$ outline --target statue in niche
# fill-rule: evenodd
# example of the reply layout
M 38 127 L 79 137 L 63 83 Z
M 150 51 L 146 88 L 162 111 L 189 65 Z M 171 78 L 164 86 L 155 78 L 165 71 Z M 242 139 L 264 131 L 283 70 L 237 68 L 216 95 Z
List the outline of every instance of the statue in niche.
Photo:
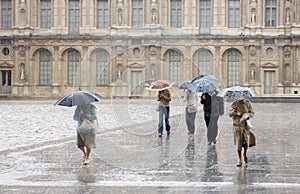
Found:
M 25 79 L 25 65 L 23 64 L 21 64 L 20 69 L 20 79 L 23 80 Z
M 122 25 L 123 15 L 122 16 L 122 11 L 120 8 L 118 11 L 118 24 L 121 25 Z
M 157 20 L 157 16 L 156 11 L 154 8 L 152 11 L 152 23 L 155 24 L 156 24 Z
M 118 0 L 118 4 L 122 5 L 123 4 L 123 0 Z
M 254 11 L 252 12 L 251 13 L 251 23 L 254 23 L 252 24 L 256 23 L 256 15 Z
M 155 64 L 152 64 L 151 67 L 151 79 L 154 80 L 156 79 L 156 73 L 155 68 Z
M 250 72 L 250 78 L 251 80 L 255 80 L 255 75 L 256 77 L 255 72 L 254 68 L 253 67 Z
M 289 24 L 290 22 L 290 13 L 287 13 L 286 18 L 286 23 Z

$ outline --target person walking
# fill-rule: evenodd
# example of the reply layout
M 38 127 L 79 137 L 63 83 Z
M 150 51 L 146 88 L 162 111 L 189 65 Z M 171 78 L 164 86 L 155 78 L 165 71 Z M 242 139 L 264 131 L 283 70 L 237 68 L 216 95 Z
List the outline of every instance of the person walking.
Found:
M 222 97 L 216 95 L 219 93 L 216 90 L 208 93 L 204 93 L 201 95 L 201 99 L 200 103 L 203 104 L 204 118 L 206 124 L 207 130 L 207 137 L 208 145 L 216 144 L 216 140 L 218 133 L 218 124 L 219 116 L 222 116 L 224 113 L 224 101 Z
M 234 142 L 235 145 L 237 150 L 238 156 L 238 160 L 237 167 L 241 167 L 242 165 L 242 147 L 244 150 L 243 155 L 245 164 L 246 163 L 248 163 L 247 151 L 250 142 L 248 141 L 250 133 L 249 128 L 246 121 L 254 116 L 254 113 L 253 108 L 250 101 L 246 99 L 243 98 L 235 101 L 232 103 L 230 108 L 229 115 L 232 118 L 233 122 Z
M 89 158 L 91 151 L 92 148 L 96 148 L 95 137 L 96 135 L 94 129 L 89 132 L 80 132 L 79 128 L 83 121 L 86 119 L 92 123 L 95 123 L 96 120 L 97 122 L 96 106 L 92 104 L 86 104 L 84 105 L 78 105 L 73 116 L 74 121 L 75 120 L 79 122 L 78 123 L 76 130 L 77 134 L 77 138 L 76 143 L 79 149 L 83 152 L 84 156 L 83 163 L 85 165 L 89 164 Z
M 170 125 L 169 121 L 170 105 L 171 97 L 170 93 L 168 89 L 165 89 L 158 92 L 158 99 L 159 103 L 158 107 L 159 115 L 158 132 L 158 136 L 161 137 L 162 137 L 163 133 L 163 122 L 165 119 L 165 123 L 167 134 L 168 135 L 170 135 Z
M 187 88 L 184 94 L 184 102 L 186 103 L 185 116 L 188 133 L 189 140 L 193 140 L 194 139 L 195 125 L 195 121 L 197 109 L 197 105 L 199 98 L 197 93 L 188 89 Z

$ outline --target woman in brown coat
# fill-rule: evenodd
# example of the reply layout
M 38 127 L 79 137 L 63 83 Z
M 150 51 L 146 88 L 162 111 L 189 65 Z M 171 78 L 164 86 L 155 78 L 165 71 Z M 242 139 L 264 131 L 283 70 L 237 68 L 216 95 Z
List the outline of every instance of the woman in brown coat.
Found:
M 240 99 L 233 102 L 230 109 L 229 115 L 233 120 L 234 139 L 234 143 L 237 149 L 239 162 L 237 164 L 238 168 L 242 166 L 242 148 L 244 148 L 244 152 L 243 154 L 245 163 L 248 163 L 247 152 L 247 151 L 249 144 L 249 134 L 250 136 L 249 128 L 246 121 L 254 116 L 253 108 L 249 100 L 244 99 Z

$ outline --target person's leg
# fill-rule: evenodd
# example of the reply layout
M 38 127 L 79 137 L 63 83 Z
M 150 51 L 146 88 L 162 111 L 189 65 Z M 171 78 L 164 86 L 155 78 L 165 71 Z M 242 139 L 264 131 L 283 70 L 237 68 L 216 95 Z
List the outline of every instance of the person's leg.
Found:
M 243 151 L 239 150 L 237 151 L 238 153 L 238 157 L 239 161 L 237 165 L 238 167 L 242 166 L 242 158 L 241 154 L 242 156 L 241 152 Z
M 165 119 L 166 129 L 168 136 L 170 133 L 170 126 L 169 119 L 170 107 L 168 106 L 166 107 L 165 108 Z
M 211 122 L 211 130 L 210 128 L 211 132 L 211 140 L 212 140 L 214 144 L 216 144 L 216 140 L 218 133 L 218 121 L 219 117 L 217 116 L 215 117 L 211 117 L 210 124 Z
M 163 115 L 164 107 L 160 106 L 159 109 L 159 118 L 158 129 L 158 133 L 160 137 L 163 133 Z
M 211 145 L 211 143 L 212 143 L 214 139 L 212 138 L 214 138 L 213 133 L 214 131 L 213 127 L 214 129 L 213 123 L 213 119 L 210 117 L 208 117 L 207 120 L 209 123 L 207 129 L 207 140 L 209 145 Z
M 244 153 L 243 154 L 244 158 L 244 162 L 247 163 L 248 163 L 247 152 L 248 146 L 246 146 L 248 145 L 244 146 Z

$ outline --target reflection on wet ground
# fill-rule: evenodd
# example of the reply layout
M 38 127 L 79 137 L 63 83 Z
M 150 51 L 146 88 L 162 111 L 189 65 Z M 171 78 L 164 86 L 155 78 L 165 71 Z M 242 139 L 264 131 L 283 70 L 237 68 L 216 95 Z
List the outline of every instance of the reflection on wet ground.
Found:
M 10 119 L 6 116 L 14 113 L 15 107 L 11 104 L 6 105 L 8 110 L 5 115 L 1 115 L 12 129 L 18 128 L 17 133 L 11 132 L 9 138 L 15 138 L 26 143 L 16 146 L 15 141 L 8 139 L 9 148 L 2 148 L 0 159 L 0 193 L 147 193 L 292 193 L 297 193 L 300 188 L 300 164 L 299 143 L 300 134 L 297 118 L 300 112 L 300 104 L 272 104 L 254 103 L 255 116 L 252 122 L 257 140 L 257 146 L 250 148 L 248 154 L 249 164 L 240 168 L 236 168 L 237 156 L 233 143 L 231 120 L 225 115 L 219 119 L 220 131 L 217 144 L 213 146 L 206 145 L 206 129 L 204 123 L 202 111 L 197 111 L 195 140 L 188 140 L 186 127 L 183 113 L 184 109 L 180 102 L 173 102 L 173 112 L 170 119 L 172 128 L 171 135 L 158 138 L 156 129 L 158 116 L 154 106 L 150 100 L 139 101 L 139 100 L 124 103 L 119 100 L 112 105 L 109 103 L 98 105 L 98 115 L 107 114 L 106 118 L 111 120 L 101 120 L 102 127 L 97 135 L 97 148 L 93 150 L 91 164 L 87 166 L 82 165 L 82 154 L 76 147 L 74 133 L 67 132 L 60 138 L 59 134 L 65 131 L 65 126 L 73 126 L 73 120 L 63 121 L 63 127 L 59 127 L 55 114 L 62 112 L 65 117 L 71 111 L 67 109 L 54 109 L 49 103 L 44 105 L 32 103 L 22 105 L 21 110 L 28 110 L 17 116 L 22 120 L 22 124 L 12 124 L 17 118 Z M 41 123 L 43 119 L 49 121 L 53 120 L 52 126 L 57 134 L 55 139 L 51 139 L 51 133 L 46 132 L 49 138 L 39 142 L 39 138 L 45 138 L 38 131 L 46 125 Z M 42 115 L 34 115 L 34 119 L 40 121 L 29 129 L 30 124 L 32 115 L 38 107 L 45 112 L 51 112 L 51 119 Z M 37 143 L 25 142 L 30 133 L 33 138 L 37 135 Z M 108 112 L 118 106 L 118 111 Z M 24 130 L 24 140 L 19 132 Z M 225 104 L 227 112 L 229 104 Z M 116 127 L 106 127 L 111 124 Z M 22 128 L 23 124 L 27 128 Z

